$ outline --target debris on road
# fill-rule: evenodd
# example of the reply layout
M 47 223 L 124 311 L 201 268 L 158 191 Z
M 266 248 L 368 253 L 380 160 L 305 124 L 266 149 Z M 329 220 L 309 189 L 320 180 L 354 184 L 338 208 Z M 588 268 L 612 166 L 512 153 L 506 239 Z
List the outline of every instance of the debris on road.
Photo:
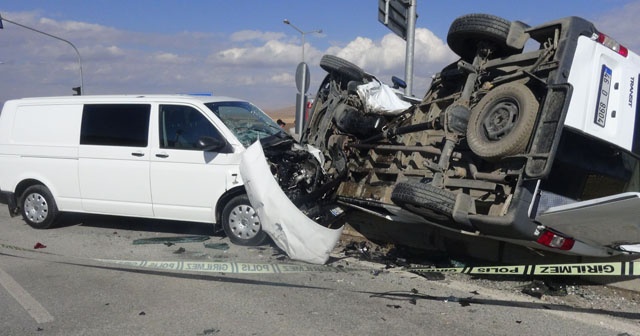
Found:
M 168 237 L 161 237 L 147 238 L 137 239 L 133 241 L 133 245 L 150 244 L 164 244 L 170 246 L 176 243 L 203 242 L 211 238 L 209 236 L 201 235 L 196 235 L 192 236 L 188 236 Z
M 43 243 L 38 242 L 34 245 L 34 249 L 40 249 L 45 248 L 48 246 L 41 244 Z
M 522 293 L 538 298 L 542 298 L 543 295 L 556 296 L 564 296 L 568 295 L 566 285 L 562 284 L 558 284 L 551 282 L 539 280 L 534 280 L 529 284 L 523 286 Z
M 204 243 L 204 247 L 206 248 L 222 250 L 227 250 L 230 248 L 228 244 L 226 243 Z

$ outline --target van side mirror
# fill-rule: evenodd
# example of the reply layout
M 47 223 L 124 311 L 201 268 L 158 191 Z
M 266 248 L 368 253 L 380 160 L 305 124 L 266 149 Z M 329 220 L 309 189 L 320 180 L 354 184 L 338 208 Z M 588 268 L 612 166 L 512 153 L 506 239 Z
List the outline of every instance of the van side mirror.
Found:
M 392 76 L 392 80 L 393 86 L 394 89 L 398 89 L 400 88 L 405 89 L 407 86 L 406 82 L 398 77 L 396 76 Z
M 203 136 L 199 138 L 198 143 L 198 148 L 203 150 L 206 151 L 213 151 L 217 152 L 223 149 L 227 146 L 227 143 L 223 140 L 216 138 L 208 136 Z

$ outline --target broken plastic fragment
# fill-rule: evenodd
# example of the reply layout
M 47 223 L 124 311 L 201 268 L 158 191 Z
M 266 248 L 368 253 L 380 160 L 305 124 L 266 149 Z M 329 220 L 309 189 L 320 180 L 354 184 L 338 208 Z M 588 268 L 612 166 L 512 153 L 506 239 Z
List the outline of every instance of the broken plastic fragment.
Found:
M 565 296 L 568 294 L 565 285 L 559 284 L 555 284 L 551 282 L 544 281 L 538 280 L 534 280 L 529 285 L 523 286 L 522 293 L 529 295 L 533 297 L 540 298 L 544 295 L 555 296 Z
M 222 250 L 227 250 L 230 248 L 228 244 L 226 243 L 206 243 L 205 242 L 204 247 L 207 248 Z
M 34 249 L 38 249 L 45 248 L 47 247 L 39 242 L 38 242 L 34 245 Z
M 210 239 L 210 236 L 199 235 L 193 236 L 168 237 L 159 237 L 149 238 L 137 239 L 133 241 L 133 245 L 148 244 L 154 244 L 177 243 L 201 242 Z
M 257 141 L 242 153 L 240 173 L 245 183 L 245 188 L 251 203 L 258 214 L 264 231 L 270 236 L 277 246 L 283 250 L 292 259 L 318 264 L 324 264 L 341 236 L 343 227 L 335 229 L 325 227 L 313 221 L 302 212 L 296 206 L 284 193 L 271 173 L 260 142 Z

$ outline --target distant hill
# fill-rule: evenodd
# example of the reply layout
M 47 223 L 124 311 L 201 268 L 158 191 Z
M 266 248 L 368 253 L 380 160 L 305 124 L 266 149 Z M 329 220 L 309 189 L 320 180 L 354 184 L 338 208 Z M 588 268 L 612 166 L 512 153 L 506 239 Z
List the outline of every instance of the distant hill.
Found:
M 280 119 L 282 119 L 285 123 L 293 125 L 295 120 L 295 110 L 296 110 L 295 106 L 290 106 L 292 107 L 287 107 L 279 109 L 271 110 L 264 110 L 265 113 L 275 120 Z

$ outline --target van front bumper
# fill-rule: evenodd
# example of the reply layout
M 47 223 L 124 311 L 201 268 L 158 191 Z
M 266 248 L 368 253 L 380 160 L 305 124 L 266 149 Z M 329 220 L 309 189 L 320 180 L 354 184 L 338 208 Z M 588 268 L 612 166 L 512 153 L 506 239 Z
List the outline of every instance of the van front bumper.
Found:
M 16 200 L 15 195 L 13 192 L 4 191 L 0 190 L 0 204 L 4 204 L 8 205 L 9 211 L 11 216 L 13 217 L 18 215 Z

